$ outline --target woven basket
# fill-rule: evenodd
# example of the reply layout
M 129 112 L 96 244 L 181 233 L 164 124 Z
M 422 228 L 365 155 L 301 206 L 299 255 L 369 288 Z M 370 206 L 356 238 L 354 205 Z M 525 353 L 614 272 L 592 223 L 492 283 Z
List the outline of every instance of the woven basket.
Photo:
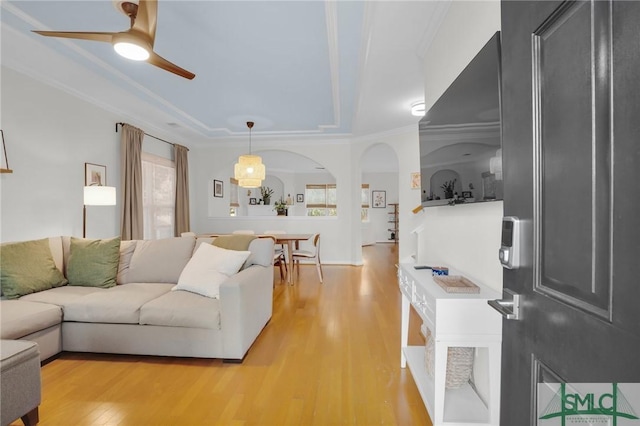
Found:
M 466 347 L 448 347 L 448 353 L 446 371 L 446 376 L 445 389 L 452 389 L 459 388 L 467 384 L 472 375 L 474 356 L 474 348 Z M 435 362 L 434 349 L 435 343 L 433 338 L 429 329 L 427 329 L 427 333 L 425 349 L 425 364 L 427 372 L 432 380 L 434 377 L 434 369 Z

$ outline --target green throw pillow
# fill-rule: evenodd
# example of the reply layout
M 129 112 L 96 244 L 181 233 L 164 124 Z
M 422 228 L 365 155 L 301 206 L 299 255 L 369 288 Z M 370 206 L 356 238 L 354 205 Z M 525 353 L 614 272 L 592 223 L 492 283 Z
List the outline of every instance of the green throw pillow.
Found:
M 24 295 L 65 285 L 67 281 L 61 271 L 56 266 L 49 245 L 49 239 L 37 240 L 4 244 L 0 247 L 0 282 L 3 295 L 9 299 L 14 299 Z
M 69 259 L 66 270 L 69 285 L 107 288 L 115 286 L 118 271 L 119 259 L 120 237 L 117 237 L 109 239 L 97 240 L 84 239 L 71 237 Z

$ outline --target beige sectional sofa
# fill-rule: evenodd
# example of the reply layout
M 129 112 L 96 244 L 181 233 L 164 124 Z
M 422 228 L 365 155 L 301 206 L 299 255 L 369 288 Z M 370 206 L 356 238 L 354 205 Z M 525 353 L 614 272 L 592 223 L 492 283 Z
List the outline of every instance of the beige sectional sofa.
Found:
M 189 261 L 201 244 L 211 244 L 211 239 L 182 237 L 149 241 L 123 241 L 120 245 L 117 279 L 117 285 L 109 288 L 96 287 L 89 285 L 64 285 L 28 294 L 12 300 L 3 299 L 0 303 L 0 331 L 2 339 L 20 339 L 38 342 L 42 360 L 64 351 L 212 358 L 241 361 L 272 315 L 273 271 L 273 240 L 269 238 L 257 238 L 250 242 L 248 249 L 251 253 L 240 270 L 219 284 L 219 296 L 215 298 L 183 290 L 172 291 Z M 69 263 L 71 242 L 69 237 L 48 238 L 49 247 L 57 269 L 65 275 Z

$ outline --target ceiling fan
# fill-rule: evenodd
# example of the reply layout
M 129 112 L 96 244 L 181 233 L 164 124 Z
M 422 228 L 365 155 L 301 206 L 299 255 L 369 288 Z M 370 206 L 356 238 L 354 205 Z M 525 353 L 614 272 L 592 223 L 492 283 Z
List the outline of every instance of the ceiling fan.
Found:
M 44 36 L 68 38 L 103 42 L 112 43 L 116 52 L 128 59 L 146 61 L 151 64 L 190 80 L 194 78 L 194 74 L 166 60 L 153 51 L 155 38 L 157 15 L 157 0 L 139 0 L 138 4 L 126 0 L 118 5 L 130 19 L 131 25 L 130 29 L 122 32 L 72 32 L 42 31 L 34 30 L 34 32 Z

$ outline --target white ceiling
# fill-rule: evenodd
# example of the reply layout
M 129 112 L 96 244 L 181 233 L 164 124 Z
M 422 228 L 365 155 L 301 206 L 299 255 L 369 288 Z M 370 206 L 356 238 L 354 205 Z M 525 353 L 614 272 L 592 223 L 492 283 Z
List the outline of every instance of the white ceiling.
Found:
M 132 117 L 149 132 L 158 131 L 178 137 L 186 143 L 206 144 L 236 136 L 247 137 L 246 121 L 255 121 L 254 136 L 286 138 L 357 136 L 387 131 L 417 124 L 418 119 L 409 114 L 410 104 L 423 98 L 423 56 L 449 6 L 448 1 L 159 1 L 155 49 L 158 54 L 197 75 L 190 81 L 144 63 L 129 61 L 118 56 L 109 44 L 43 37 L 30 30 L 91 31 L 123 31 L 129 27 L 128 18 L 118 12 L 111 0 L 63 1 L 3 0 L 1 9 L 2 35 L 1 57 L 2 64 L 75 94 L 125 117 Z

